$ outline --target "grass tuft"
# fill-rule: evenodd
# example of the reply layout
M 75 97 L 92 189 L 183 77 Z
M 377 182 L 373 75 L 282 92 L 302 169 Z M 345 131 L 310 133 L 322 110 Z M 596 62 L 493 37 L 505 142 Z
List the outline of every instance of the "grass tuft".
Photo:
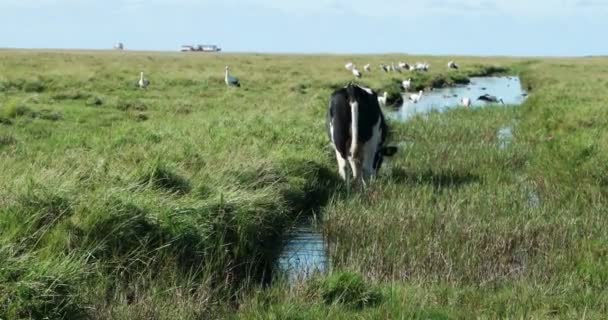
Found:
M 0 135 L 0 146 L 7 146 L 16 144 L 18 142 L 16 138 L 14 136 L 10 135 Z
M 329 304 L 341 304 L 350 307 L 354 307 L 358 308 L 375 305 L 381 302 L 382 295 L 379 289 L 365 282 L 363 278 L 360 274 L 349 272 L 338 272 L 321 279 L 313 286 L 317 291 L 324 303 Z
M 93 96 L 93 97 L 88 98 L 85 103 L 88 106 L 102 106 L 103 104 L 103 99 L 97 96 Z
M 45 85 L 43 81 L 39 80 L 30 80 L 32 81 L 28 81 L 23 84 L 23 91 L 30 93 L 33 92 L 40 93 L 44 91 L 45 91 Z
M 4 265 L 0 269 L 0 319 L 20 319 L 24 318 L 37 319 L 82 319 L 86 318 L 84 305 L 77 293 L 76 285 L 83 280 L 85 274 L 79 261 L 70 257 L 66 257 L 60 260 L 45 260 L 32 256 L 15 254 L 14 248 L 3 246 L 0 250 L 0 259 Z
M 490 66 L 478 64 L 476 65 L 475 65 L 473 70 L 469 72 L 469 76 L 474 77 L 483 77 L 503 75 L 508 74 L 511 70 L 507 67 L 505 67 L 497 65 L 488 65 Z
M 140 176 L 139 180 L 142 185 L 147 185 L 176 194 L 185 194 L 190 192 L 191 186 L 188 180 L 175 173 L 169 168 L 163 164 L 157 163 L 146 169 L 144 173 Z
M 16 101 L 11 101 L 3 106 L 2 110 L 3 114 L 4 117 L 9 118 L 14 118 L 29 115 L 32 113 L 32 109 L 25 105 Z

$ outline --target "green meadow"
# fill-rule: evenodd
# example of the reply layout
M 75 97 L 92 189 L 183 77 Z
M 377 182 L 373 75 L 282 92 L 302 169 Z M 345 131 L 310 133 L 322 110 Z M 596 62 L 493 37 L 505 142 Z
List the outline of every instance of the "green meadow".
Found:
M 0 50 L 0 319 L 410 319 L 532 318 L 605 319 L 608 315 L 608 58 L 498 58 L 389 55 L 371 56 L 170 53 Z M 404 123 L 391 121 L 391 141 L 401 149 L 384 165 L 377 180 L 366 190 L 348 190 L 338 177 L 336 161 L 325 131 L 325 114 L 331 92 L 354 78 L 343 66 L 349 60 L 361 67 L 371 62 L 373 70 L 357 82 L 396 97 L 400 81 L 411 76 L 414 90 L 465 83 L 469 76 L 500 74 L 520 76 L 529 96 L 523 105 L 457 109 L 415 117 Z M 317 216 L 329 245 L 330 271 L 302 283 L 288 284 L 272 272 L 284 232 L 302 216 Z M 383 73 L 377 65 L 400 61 L 427 61 L 432 66 L 429 73 Z M 224 65 L 241 81 L 242 88 L 227 88 L 224 82 Z M 497 131 L 511 126 L 513 140 L 503 149 Z M 141 70 L 151 82 L 145 91 L 136 87 Z M 450 72 L 445 64 L 454 58 L 461 68 Z

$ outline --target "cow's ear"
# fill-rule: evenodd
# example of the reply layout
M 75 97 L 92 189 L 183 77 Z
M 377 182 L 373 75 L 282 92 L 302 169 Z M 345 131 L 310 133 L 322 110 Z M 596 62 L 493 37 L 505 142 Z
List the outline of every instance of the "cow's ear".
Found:
M 398 149 L 397 147 L 393 146 L 382 147 L 382 155 L 385 156 L 390 157 L 397 153 Z

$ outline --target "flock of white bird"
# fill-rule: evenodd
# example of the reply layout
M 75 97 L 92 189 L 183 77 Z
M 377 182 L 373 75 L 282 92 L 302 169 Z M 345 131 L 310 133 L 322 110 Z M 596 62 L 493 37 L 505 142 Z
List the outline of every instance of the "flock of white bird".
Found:
M 395 72 L 399 73 L 406 72 L 428 72 L 430 68 L 430 64 L 423 62 L 418 62 L 414 64 L 409 64 L 400 60 L 396 65 L 393 61 L 389 64 L 380 63 L 379 68 L 385 72 Z M 347 62 L 344 67 L 353 74 L 357 78 L 362 78 L 362 73 L 353 62 Z M 423 98 L 423 90 L 421 90 L 417 93 L 413 93 L 408 96 L 408 99 L 413 103 L 417 103 Z M 402 81 L 401 88 L 406 92 L 410 91 L 412 84 L 412 78 L 407 79 Z M 378 97 L 378 101 L 381 106 L 386 106 L 388 95 L 385 91 L 382 96 Z M 472 102 L 470 98 L 465 97 L 460 100 L 460 104 L 466 107 L 470 107 Z M 446 66 L 450 69 L 459 69 L 459 66 L 453 61 L 449 61 Z M 372 72 L 371 64 L 366 64 L 363 68 L 364 71 L 369 73 Z
M 430 65 L 426 62 L 422 63 L 418 62 L 411 65 L 400 60 L 396 65 L 392 62 L 390 65 L 384 64 L 380 64 L 381 69 L 386 72 L 402 72 L 407 71 L 414 72 L 426 72 L 430 69 Z M 231 75 L 229 66 L 225 66 L 225 82 L 228 87 L 241 87 L 240 82 L 238 78 Z M 345 68 L 353 74 L 357 78 L 362 78 L 362 73 L 352 61 L 345 64 Z M 145 89 L 150 85 L 150 81 L 144 77 L 144 72 L 140 72 L 140 78 L 138 82 L 138 88 Z M 409 94 L 408 99 L 413 103 L 417 103 L 423 98 L 423 90 L 421 90 L 417 93 Z M 412 78 L 407 79 L 402 81 L 401 87 L 405 92 L 409 91 L 412 85 Z M 378 97 L 378 101 L 381 106 L 386 106 L 388 95 L 389 94 L 385 91 L 382 96 Z M 461 106 L 470 107 L 472 103 L 471 99 L 467 97 L 463 97 L 460 101 Z M 451 69 L 459 69 L 458 65 L 453 61 L 449 61 L 447 67 Z M 364 71 L 368 73 L 372 71 L 371 64 L 366 64 L 363 68 Z
M 430 66 L 428 63 L 420 63 L 420 62 L 411 65 L 407 63 L 401 61 L 396 64 L 393 61 L 390 65 L 382 63 L 378 67 L 385 72 L 411 72 L 416 71 L 421 72 L 425 72 L 429 70 Z M 345 64 L 345 68 L 358 78 L 362 77 L 362 74 L 355 64 L 349 62 Z M 371 64 L 367 64 L 363 66 L 363 70 L 367 72 L 371 72 L 372 70 Z M 456 69 L 458 68 L 455 63 L 451 62 Z

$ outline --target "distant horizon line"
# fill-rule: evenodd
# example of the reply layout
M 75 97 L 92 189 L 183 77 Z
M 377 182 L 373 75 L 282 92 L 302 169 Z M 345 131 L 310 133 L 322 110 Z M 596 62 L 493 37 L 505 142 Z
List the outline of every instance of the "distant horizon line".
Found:
M 286 51 L 242 51 L 238 50 L 230 51 L 223 50 L 219 52 L 183 52 L 179 50 L 157 49 L 122 49 L 122 50 L 111 48 L 38 48 L 16 47 L 0 47 L 0 51 L 51 51 L 84 52 L 98 51 L 105 52 L 121 52 L 144 53 L 171 53 L 194 54 L 255 54 L 278 55 L 308 55 L 313 56 L 317 55 L 340 56 L 344 56 L 351 55 L 355 56 L 394 55 L 417 56 L 424 56 L 443 57 L 447 56 L 456 57 L 492 57 L 515 58 L 595 58 L 608 57 L 608 54 L 584 55 L 522 55 L 500 54 L 490 54 L 488 55 L 478 54 L 420 53 L 392 52 L 347 53 L 345 52 L 308 52 Z

